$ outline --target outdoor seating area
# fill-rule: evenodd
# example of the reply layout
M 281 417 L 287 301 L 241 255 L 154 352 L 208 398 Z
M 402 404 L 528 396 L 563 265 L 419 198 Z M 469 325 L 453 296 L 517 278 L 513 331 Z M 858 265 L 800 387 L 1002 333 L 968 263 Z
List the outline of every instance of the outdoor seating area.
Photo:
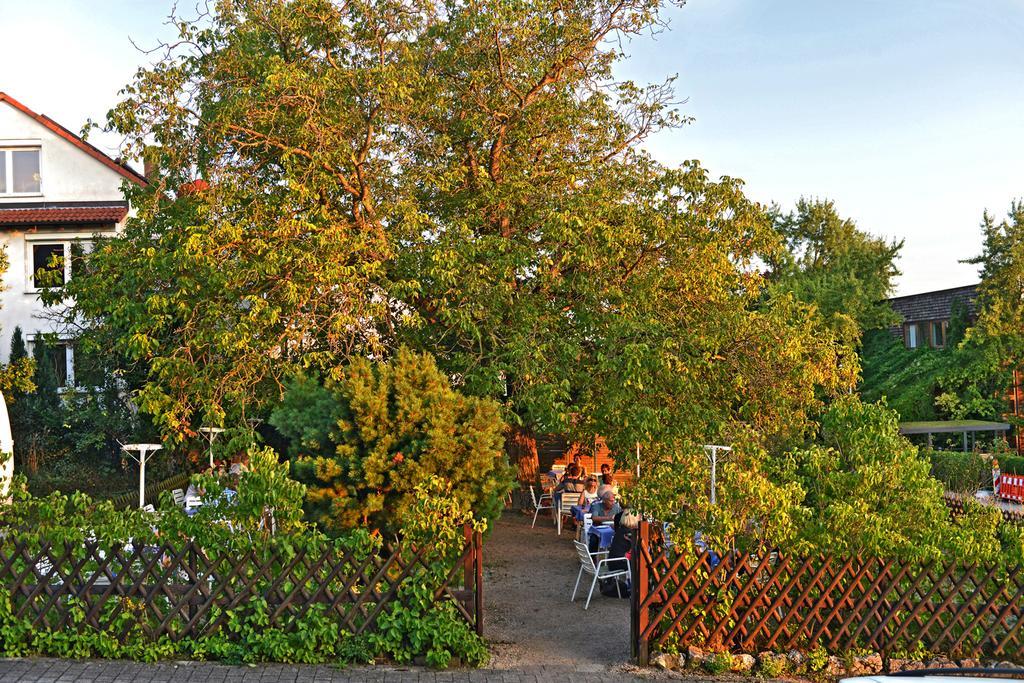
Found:
M 631 545 L 635 521 L 631 526 L 622 519 L 627 515 L 636 518 L 623 507 L 610 465 L 603 465 L 599 474 L 580 475 L 583 471 L 578 458 L 567 465 L 555 464 L 543 477 L 539 486 L 529 485 L 533 517 L 531 528 L 536 528 L 541 513 L 549 514 L 557 536 L 571 538 L 579 568 L 570 601 L 574 603 L 585 574 L 591 579 L 583 609 L 588 609 L 596 588 L 602 584 L 611 596 L 628 597 L 629 583 L 628 550 Z

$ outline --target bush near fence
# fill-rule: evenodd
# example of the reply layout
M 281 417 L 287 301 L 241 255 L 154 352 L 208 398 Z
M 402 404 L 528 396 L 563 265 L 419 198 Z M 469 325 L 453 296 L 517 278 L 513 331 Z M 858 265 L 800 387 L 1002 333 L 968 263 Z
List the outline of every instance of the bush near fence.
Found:
M 824 649 L 835 655 L 869 649 L 890 657 L 923 650 L 952 657 L 990 657 L 1024 662 L 1024 578 L 1019 567 L 936 562 L 924 563 L 866 557 L 793 557 L 778 553 L 728 553 L 716 564 L 707 552 L 697 557 L 667 548 L 653 526 L 645 522 L 640 525 L 634 556 L 633 628 L 634 656 L 645 665 L 653 652 L 682 649 L 689 645 L 737 653 Z
M 0 598 L 0 622 L 6 655 L 21 655 L 33 652 L 63 656 L 127 656 L 138 658 L 181 656 L 239 661 L 320 661 L 370 658 L 389 643 L 379 634 L 393 627 L 396 613 L 407 609 L 411 594 L 454 621 L 461 621 L 482 635 L 482 543 L 480 534 L 467 527 L 465 545 L 458 561 L 445 568 L 439 581 L 423 581 L 435 573 L 425 560 L 426 549 L 400 545 L 388 548 L 332 542 L 295 547 L 290 538 L 279 538 L 240 555 L 228 549 L 205 548 L 194 542 L 146 544 L 0 542 L 0 584 L 7 590 Z M 449 659 L 429 643 L 426 652 L 437 665 L 447 665 Z
M 158 513 L 116 508 L 111 501 L 95 501 L 81 493 L 38 498 L 28 494 L 23 480 L 15 480 L 12 504 L 0 506 L 0 656 L 108 657 L 150 660 L 170 657 L 252 662 L 366 662 L 380 656 L 403 664 L 423 656 L 431 666 L 446 667 L 455 657 L 470 665 L 484 664 L 488 654 L 482 639 L 482 525 L 452 499 L 444 482 L 433 478 L 423 481 L 400 543 L 387 547 L 379 535 L 362 529 L 331 538 L 301 520 L 302 485 L 287 479 L 287 463 L 278 463 L 273 452 L 250 452 L 250 470 L 241 476 L 235 497 L 228 502 L 216 477 L 197 475 L 195 482 L 205 492 L 202 506 L 190 517 L 164 492 Z

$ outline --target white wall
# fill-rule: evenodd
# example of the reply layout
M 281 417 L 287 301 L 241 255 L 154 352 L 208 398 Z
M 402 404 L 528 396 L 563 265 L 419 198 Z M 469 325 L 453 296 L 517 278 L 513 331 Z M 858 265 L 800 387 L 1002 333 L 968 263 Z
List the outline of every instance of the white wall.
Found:
M 41 195 L 0 198 L 0 204 L 9 205 L 19 203 L 101 201 L 124 202 L 121 187 L 123 176 L 8 104 L 0 101 L 0 147 L 11 141 L 38 140 L 40 145 Z M 0 227 L 0 244 L 6 251 L 10 264 L 2 279 L 3 290 L 0 294 L 0 360 L 7 362 L 10 349 L 10 339 L 15 327 L 20 326 L 27 341 L 37 333 L 55 331 L 47 317 L 53 311 L 44 308 L 31 285 L 32 261 L 31 243 L 35 241 L 59 241 L 90 237 L 93 229 L 69 231 L 57 229 L 26 230 Z
M 42 195 L 22 197 L 0 197 L 1 203 L 84 201 L 124 201 L 120 188 L 123 176 L 5 102 L 0 102 L 0 147 L 7 141 L 39 140 L 41 144 L 40 169 Z

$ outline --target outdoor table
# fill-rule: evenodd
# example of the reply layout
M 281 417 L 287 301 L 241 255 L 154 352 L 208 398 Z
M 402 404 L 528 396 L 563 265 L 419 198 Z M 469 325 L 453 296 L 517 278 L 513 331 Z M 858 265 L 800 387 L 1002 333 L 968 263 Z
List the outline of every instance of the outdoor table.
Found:
M 610 547 L 614 536 L 614 527 L 610 524 L 594 524 L 589 529 L 589 534 L 595 536 L 599 539 L 599 547 L 604 548 Z
M 233 503 L 238 493 L 232 489 L 224 489 L 221 495 L 220 499 L 229 504 Z M 187 507 L 186 505 L 185 510 L 186 514 L 190 517 L 195 515 L 202 505 Z

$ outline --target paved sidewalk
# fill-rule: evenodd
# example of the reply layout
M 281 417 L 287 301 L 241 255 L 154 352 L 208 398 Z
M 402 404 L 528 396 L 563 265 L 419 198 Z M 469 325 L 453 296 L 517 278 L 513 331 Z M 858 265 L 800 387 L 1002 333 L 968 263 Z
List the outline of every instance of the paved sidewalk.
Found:
M 272 665 L 242 666 L 189 662 L 148 664 L 124 661 L 37 659 L 0 659 L 0 683 L 243 683 L 327 683 L 342 682 L 391 683 L 460 683 L 467 682 L 532 683 L 603 683 L 660 678 L 666 675 L 649 669 L 644 670 L 622 667 L 527 666 L 517 670 L 500 669 L 433 671 L 417 667 L 358 667 L 343 669 L 326 666 Z

